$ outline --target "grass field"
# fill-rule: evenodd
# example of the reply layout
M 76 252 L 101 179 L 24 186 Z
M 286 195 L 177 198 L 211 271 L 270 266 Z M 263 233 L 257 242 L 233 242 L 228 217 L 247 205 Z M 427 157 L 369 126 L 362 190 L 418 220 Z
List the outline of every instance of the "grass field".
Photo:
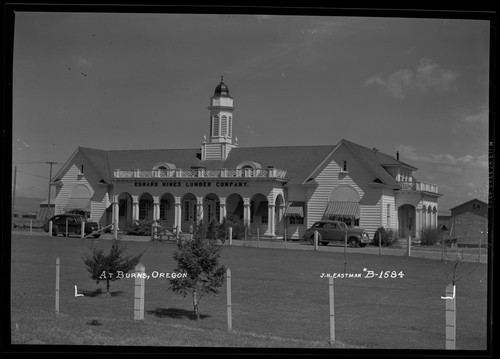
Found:
M 233 332 L 227 333 L 225 286 L 218 296 L 204 297 L 200 303 L 201 321 L 192 320 L 192 298 L 175 295 L 168 290 L 168 279 L 152 277 L 146 281 L 145 318 L 143 322 L 134 322 L 134 279 L 122 279 L 111 284 L 112 296 L 104 295 L 105 283 L 97 284 L 89 278 L 81 257 L 89 252 L 90 239 L 17 235 L 12 237 L 11 326 L 13 344 L 47 344 L 236 347 L 303 348 L 345 348 L 444 349 L 445 335 L 444 290 L 447 284 L 445 264 L 437 260 L 348 253 L 346 273 L 364 273 L 363 268 L 377 272 L 389 270 L 405 275 L 394 279 L 362 278 L 335 279 L 335 306 L 336 342 L 329 346 L 329 311 L 328 278 L 321 278 L 321 273 L 340 273 L 344 271 L 345 258 L 342 253 L 235 247 L 224 246 L 222 263 L 232 271 L 232 310 Z M 463 263 L 461 271 L 474 271 L 457 282 L 457 350 L 486 350 L 487 307 L 487 268 L 485 264 Z M 153 271 L 172 272 L 175 267 L 172 255 L 176 248 L 174 243 L 142 242 L 127 242 L 127 253 L 133 254 L 146 250 L 141 261 L 150 275 Z M 60 314 L 55 316 L 55 257 L 61 258 Z M 97 245 L 109 249 L 111 241 L 97 241 Z M 74 285 L 85 297 L 74 297 Z

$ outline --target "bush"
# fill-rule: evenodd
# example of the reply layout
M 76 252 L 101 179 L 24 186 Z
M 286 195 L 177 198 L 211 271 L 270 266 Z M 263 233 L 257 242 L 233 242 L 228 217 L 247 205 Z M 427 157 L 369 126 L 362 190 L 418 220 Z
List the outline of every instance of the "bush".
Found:
M 153 222 L 154 221 L 146 221 L 142 220 L 126 228 L 125 231 L 127 235 L 147 236 L 151 236 L 151 229 Z
M 397 241 L 398 237 L 397 231 L 393 229 L 389 228 L 379 227 L 375 233 L 374 236 L 373 241 L 372 243 L 377 246 L 379 245 L 379 232 L 382 242 L 382 246 L 390 246 L 394 244 Z
M 434 245 L 440 241 L 441 240 L 442 232 L 436 229 L 427 228 L 423 228 L 420 233 L 421 243 L 423 245 L 430 246 Z

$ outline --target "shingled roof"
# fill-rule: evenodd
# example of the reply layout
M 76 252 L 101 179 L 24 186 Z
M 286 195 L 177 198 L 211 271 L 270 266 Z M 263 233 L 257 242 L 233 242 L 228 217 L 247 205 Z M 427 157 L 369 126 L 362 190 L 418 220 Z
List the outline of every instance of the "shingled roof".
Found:
M 178 168 L 186 169 L 200 167 L 204 167 L 208 169 L 217 169 L 222 168 L 233 169 L 245 161 L 259 162 L 265 170 L 269 166 L 287 171 L 288 184 L 297 184 L 304 183 L 317 167 L 342 144 L 346 145 L 374 174 L 374 180 L 378 178 L 382 183 L 398 188 L 396 180 L 384 169 L 383 165 L 407 165 L 390 156 L 343 139 L 336 145 L 302 146 L 248 147 L 236 147 L 231 150 L 226 160 L 201 160 L 201 152 L 200 148 L 182 149 L 130 150 L 103 150 L 81 147 L 76 151 L 87 158 L 99 175 L 107 182 L 113 180 L 113 170 L 151 169 L 157 164 L 163 162 L 172 163 Z

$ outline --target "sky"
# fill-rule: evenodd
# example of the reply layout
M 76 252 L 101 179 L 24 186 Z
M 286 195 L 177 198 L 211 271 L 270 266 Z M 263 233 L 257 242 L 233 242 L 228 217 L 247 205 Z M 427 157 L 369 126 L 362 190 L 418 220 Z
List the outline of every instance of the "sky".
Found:
M 404 18 L 376 16 L 291 15 L 82 13 L 46 12 L 17 12 L 15 18 L 13 64 L 13 165 L 17 167 L 15 196 L 47 198 L 50 166 L 47 162 L 53 162 L 53 176 L 79 146 L 108 150 L 125 149 L 199 148 L 209 126 L 209 100 L 222 75 L 234 101 L 233 133 L 241 146 L 335 145 L 343 138 L 394 156 L 399 152 L 400 160 L 418 168 L 413 175 L 418 181 L 436 184 L 443 195 L 438 202 L 440 213 L 445 214 L 451 208 L 474 198 L 488 201 L 488 154 L 490 23 L 486 20 L 441 18 Z

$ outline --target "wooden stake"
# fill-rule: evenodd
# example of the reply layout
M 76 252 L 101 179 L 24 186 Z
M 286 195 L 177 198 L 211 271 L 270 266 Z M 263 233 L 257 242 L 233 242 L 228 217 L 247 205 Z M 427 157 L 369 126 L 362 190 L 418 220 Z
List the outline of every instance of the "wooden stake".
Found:
M 55 311 L 58 316 L 59 313 L 59 302 L 60 282 L 60 261 L 58 256 L 56 259 L 56 281 L 55 300 Z
M 335 326 L 334 305 L 334 290 L 333 277 L 329 277 L 329 297 L 330 317 L 330 339 L 329 343 L 332 344 L 335 340 Z
M 454 287 L 455 286 L 450 283 L 446 288 L 445 310 L 446 318 L 446 344 L 445 349 L 450 350 L 456 350 L 456 295 Z
M 135 268 L 136 274 L 140 273 L 140 275 L 136 275 L 135 282 L 134 310 L 134 320 L 144 320 L 144 311 L 145 289 L 145 277 L 144 279 L 145 271 L 145 267 L 140 262 Z
M 231 299 L 231 272 L 229 267 L 227 270 L 226 276 L 227 282 L 227 317 L 228 331 L 232 331 L 232 318 Z

